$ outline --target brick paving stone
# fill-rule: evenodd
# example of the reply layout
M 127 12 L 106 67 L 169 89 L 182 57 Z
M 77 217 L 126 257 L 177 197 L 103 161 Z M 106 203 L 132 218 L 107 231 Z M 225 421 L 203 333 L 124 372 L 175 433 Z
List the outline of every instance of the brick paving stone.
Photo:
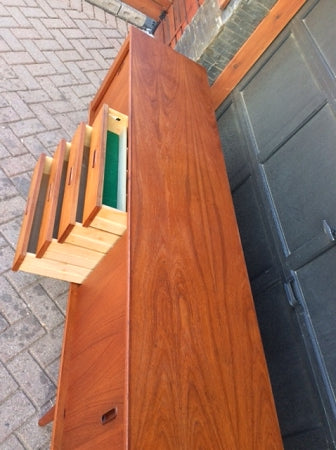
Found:
M 8 197 L 11 197 L 17 194 L 16 188 L 14 186 L 11 181 L 1 168 L 0 169 L 0 201 L 4 201 L 3 200 Z
M 27 173 L 23 173 L 23 174 L 18 175 L 11 178 L 12 181 L 17 190 L 21 196 L 25 199 L 28 197 L 28 193 L 31 180 L 31 176 Z M 16 245 L 16 240 L 15 243 Z
M 35 406 L 35 407 L 40 408 L 47 402 L 54 397 L 56 388 L 54 383 L 50 379 L 45 372 L 31 355 L 26 351 L 21 353 L 11 360 L 7 365 L 8 370 L 21 389 Z
M 0 413 L 0 442 L 5 440 L 12 432 L 26 421 L 35 412 L 35 408 L 32 404 L 24 394 L 22 391 L 18 391 L 4 401 L 1 406 Z M 20 409 L 20 414 L 17 414 L 18 404 Z
M 36 159 L 29 153 L 9 158 L 2 160 L 2 168 L 9 178 L 20 173 L 33 170 L 36 164 Z M 29 123 L 33 129 L 40 129 L 40 126 L 36 127 L 36 122 L 30 121 Z
M 59 128 L 59 126 L 58 122 L 54 119 L 52 114 L 50 114 L 46 107 L 41 103 L 31 104 L 31 109 L 35 114 L 36 116 L 47 130 L 53 130 Z
M 10 269 L 13 260 L 14 252 L 12 248 L 8 245 L 7 246 L 0 248 L 0 273 L 2 273 Z
M 4 93 L 3 94 L 4 98 L 6 99 L 8 103 L 15 111 L 18 115 L 20 119 L 26 119 L 31 118 L 35 115 L 32 111 L 26 104 L 21 97 L 17 92 L 6 92 Z
M 26 137 L 22 138 L 22 143 L 24 146 L 24 148 L 37 158 L 38 158 L 40 154 L 45 152 L 45 148 L 41 142 L 36 135 Z
M 38 284 L 25 290 L 23 294 L 23 298 L 40 323 L 45 329 L 50 330 L 54 328 L 59 324 L 63 323 L 64 317 L 58 308 L 52 300 L 47 294 L 40 284 Z M 1 254 L 1 248 L 0 250 L 0 256 Z
M 35 89 L 40 89 L 40 85 L 32 75 L 30 71 L 23 65 L 17 65 L 19 66 L 14 66 L 13 69 L 20 80 L 21 84 L 18 90 L 21 93 L 23 90 L 28 89 L 30 90 Z
M 19 216 L 21 217 L 25 207 L 26 202 L 22 199 L 22 197 L 17 196 L 6 200 L 4 203 L 4 201 L 0 202 L 0 224 L 4 223 L 11 219 L 15 218 Z
M 13 52 L 3 53 L 2 55 L 3 57 L 6 61 L 8 65 L 22 64 L 26 64 L 34 62 L 34 61 L 31 55 L 26 51 L 21 51 L 19 52 Z
M 13 131 L 19 138 L 41 132 L 45 130 L 44 126 L 41 123 L 36 117 L 31 119 L 22 120 L 15 123 L 10 123 L 10 127 Z M 43 91 L 34 91 L 37 97 L 37 98 L 41 98 L 41 101 L 45 101 L 47 98 L 47 94 Z M 34 100 L 32 91 L 28 94 L 24 96 L 32 102 L 35 101 Z
M 9 7 L 11 6 L 7 7 L 7 11 L 9 12 L 10 16 L 14 18 L 18 25 L 25 28 L 30 27 L 30 23 L 22 12 L 17 6 L 15 6 Z
M 8 323 L 1 313 L 0 314 L 0 333 L 1 333 L 7 329 L 9 325 Z
M 11 395 L 13 392 L 17 390 L 18 386 L 18 385 L 6 368 L 1 362 L 0 364 L 0 402 L 1 402 Z
M 3 313 L 10 324 L 14 323 L 29 315 L 30 312 L 26 304 L 23 300 L 10 284 L 4 277 L 0 277 L 0 309 Z
M 10 51 L 10 49 L 8 45 L 6 43 L 2 37 L 0 40 L 0 52 L 6 52 Z
M 30 346 L 30 352 L 43 368 L 56 360 L 60 356 L 61 350 L 64 327 L 64 325 L 62 324 L 52 330 L 41 338 L 37 340 L 34 344 Z
M 0 122 L 11 122 L 15 121 L 19 119 L 19 117 L 15 109 L 14 109 L 10 106 L 6 107 L 4 107 L 0 108 Z
M 52 299 L 55 299 L 65 294 L 67 297 L 69 287 L 69 283 L 64 281 L 57 280 L 52 278 L 42 278 L 40 282 L 41 285 L 47 293 Z M 63 308 L 60 309 L 63 310 Z
M 0 143 L 0 159 L 8 157 L 10 155 L 6 148 L 5 148 L 3 144 Z
M 22 444 L 13 433 L 12 435 L 10 435 L 8 439 L 7 439 L 2 443 L 0 443 L 0 450 L 25 450 L 24 446 Z
M 4 363 L 16 356 L 21 351 L 27 348 L 45 334 L 45 331 L 34 315 L 31 314 L 16 322 L 10 327 L 0 334 L 0 360 Z
M 1 127 L 0 140 L 0 142 L 10 153 L 12 156 L 20 155 L 27 152 L 23 145 L 21 141 L 14 133 L 10 128 L 6 127 Z
M 46 62 L 46 58 L 45 56 L 40 50 L 36 44 L 36 43 L 29 39 L 25 40 L 21 40 L 21 41 L 24 46 L 26 50 L 32 57 L 34 61 L 34 63 L 41 63 Z
M 5 273 L 5 277 L 19 294 L 21 295 L 22 290 L 26 289 L 28 285 L 29 286 L 37 282 L 40 278 L 40 276 L 21 271 L 17 272 L 7 271 L 9 272 Z M 21 212 L 20 219 L 22 219 L 22 209 Z
M 23 425 L 16 431 L 16 434 L 27 450 L 48 450 L 50 447 L 50 436 L 52 424 L 42 427 L 37 426 L 38 420 L 42 414 L 35 414 Z
M 38 417 L 51 406 L 57 381 L 64 324 L 63 319 L 66 310 L 68 294 L 68 283 L 21 272 L 12 272 L 10 268 L 25 206 L 33 168 L 38 157 L 42 152 L 53 153 L 59 140 L 63 137 L 70 140 L 79 122 L 86 121 L 89 103 L 98 88 L 122 42 L 127 29 L 126 24 L 82 0 L 1 0 L 0 10 L 0 265 L 0 450 L 49 449 L 51 426 L 42 429 L 37 426 Z
M 45 370 L 48 375 L 48 377 L 52 380 L 56 387 L 58 385 L 59 369 L 60 365 L 60 361 L 61 360 L 57 359 L 56 360 L 47 366 L 46 366 Z M 1 381 L 1 377 L 0 379 Z

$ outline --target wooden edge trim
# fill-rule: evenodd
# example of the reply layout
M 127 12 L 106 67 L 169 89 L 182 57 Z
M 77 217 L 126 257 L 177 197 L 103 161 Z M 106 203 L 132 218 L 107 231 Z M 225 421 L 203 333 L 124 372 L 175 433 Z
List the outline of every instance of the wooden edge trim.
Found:
M 65 410 L 68 388 L 68 379 L 71 362 L 71 350 L 72 344 L 71 340 L 73 335 L 73 329 L 75 325 L 72 317 L 76 307 L 77 301 L 77 293 L 79 285 L 71 282 L 68 297 L 67 308 L 64 329 L 62 348 L 60 363 L 56 400 L 55 406 L 53 430 L 52 431 L 52 442 L 51 449 L 61 449 L 64 429 Z
M 97 109 L 102 101 L 113 79 L 119 71 L 123 63 L 129 52 L 129 48 L 130 38 L 128 34 L 114 62 L 109 70 L 95 96 L 90 104 L 88 121 L 89 125 L 92 125 Z
M 17 271 L 19 268 L 27 252 L 28 245 L 34 217 L 37 202 L 38 198 L 39 190 L 46 162 L 46 154 L 41 154 L 37 163 L 34 170 L 32 177 L 29 191 L 27 199 L 26 206 L 18 239 L 14 258 L 12 268 L 13 271 Z
M 51 243 L 53 238 L 53 231 L 56 215 L 57 206 L 59 199 L 59 195 L 64 157 L 66 149 L 66 143 L 63 138 L 59 143 L 54 155 L 47 191 L 47 196 L 45 202 L 41 223 L 40 231 L 37 245 L 36 256 L 37 258 L 41 258 Z
M 38 421 L 38 425 L 40 426 L 44 426 L 48 424 L 54 420 L 55 412 L 55 406 L 54 404 Z
M 222 10 L 226 8 L 225 7 L 229 4 L 231 0 L 218 0 L 218 4 L 220 9 Z
M 59 224 L 58 236 L 57 238 L 59 242 L 63 243 L 75 225 L 80 185 L 85 139 L 86 131 L 86 124 L 82 121 L 77 128 L 72 139 L 66 176 L 66 183 L 63 197 L 61 213 Z
M 217 109 L 253 66 L 260 57 L 300 9 L 305 4 L 306 0 L 293 0 L 289 3 L 288 0 L 278 0 L 274 6 L 235 55 L 219 76 L 211 87 L 211 92 L 214 108 Z
M 103 185 L 105 162 L 106 142 L 108 119 L 109 108 L 107 104 L 103 104 L 103 105 L 95 118 L 92 125 L 92 132 L 89 155 L 89 162 L 84 200 L 83 217 L 83 226 L 87 228 L 100 210 L 102 206 Z

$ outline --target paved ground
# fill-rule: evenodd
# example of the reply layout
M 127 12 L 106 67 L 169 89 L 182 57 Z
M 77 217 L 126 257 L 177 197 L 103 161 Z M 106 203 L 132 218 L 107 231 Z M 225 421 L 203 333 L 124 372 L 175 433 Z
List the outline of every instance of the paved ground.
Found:
M 10 271 L 12 259 L 24 208 L 32 170 L 40 152 L 53 153 L 60 138 L 70 139 L 78 123 L 86 119 L 89 102 L 118 51 L 127 31 L 126 23 L 81 0 L 0 0 L 0 446 L 0 450 L 49 449 L 51 427 L 39 428 L 36 421 L 54 402 L 68 285 L 63 282 Z

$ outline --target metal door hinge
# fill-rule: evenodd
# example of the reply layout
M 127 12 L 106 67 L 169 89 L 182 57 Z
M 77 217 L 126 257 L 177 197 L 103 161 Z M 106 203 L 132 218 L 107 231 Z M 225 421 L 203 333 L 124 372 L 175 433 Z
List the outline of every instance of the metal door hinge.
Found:
M 292 276 L 289 280 L 284 283 L 284 287 L 289 305 L 293 308 L 295 308 L 299 305 L 301 304 L 300 298 L 297 291 L 295 284 L 295 280 Z

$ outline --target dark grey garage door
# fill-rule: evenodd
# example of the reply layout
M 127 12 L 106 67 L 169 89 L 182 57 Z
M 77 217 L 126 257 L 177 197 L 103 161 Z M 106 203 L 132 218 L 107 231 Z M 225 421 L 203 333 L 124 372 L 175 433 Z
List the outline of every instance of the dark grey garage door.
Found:
M 218 122 L 239 225 L 271 377 L 285 448 L 315 450 L 335 448 L 336 428 L 336 196 L 336 0 L 331 0 L 309 1 L 305 6 L 217 112 Z

